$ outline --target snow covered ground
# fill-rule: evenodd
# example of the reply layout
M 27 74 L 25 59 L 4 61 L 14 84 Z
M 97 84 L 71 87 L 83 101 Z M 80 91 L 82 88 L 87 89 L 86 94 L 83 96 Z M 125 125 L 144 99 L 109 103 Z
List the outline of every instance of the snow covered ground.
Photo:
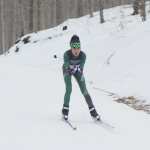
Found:
M 61 149 L 70 150 L 80 150 L 84 149 L 89 150 L 93 149 L 96 150 L 150 150 L 149 142 L 150 134 L 150 115 L 142 111 L 137 111 L 123 104 L 116 103 L 113 98 L 102 90 L 116 93 L 120 96 L 132 96 L 146 100 L 147 103 L 150 103 L 149 85 L 149 78 L 150 74 L 149 67 L 150 61 L 149 57 L 150 53 L 149 49 L 150 29 L 150 19 L 147 15 L 147 22 L 141 22 L 140 16 L 130 16 L 132 9 L 127 6 L 123 6 L 105 10 L 105 17 L 106 23 L 100 25 L 98 12 L 94 14 L 94 19 L 87 16 L 76 19 L 70 19 L 57 27 L 47 30 L 27 35 L 25 36 L 30 36 L 30 43 L 24 45 L 21 41 L 12 47 L 8 55 L 0 57 L 0 89 L 1 93 L 0 110 L 0 149 L 5 150 L 57 150 Z M 94 123 L 90 116 L 85 102 L 74 79 L 73 80 L 73 91 L 71 96 L 70 113 L 70 119 L 73 124 L 77 126 L 77 130 L 73 131 L 68 125 L 61 121 L 61 110 L 63 102 L 64 91 L 65 90 L 61 67 L 63 62 L 62 58 L 63 54 L 69 47 L 69 40 L 74 33 L 80 36 L 82 49 L 87 55 L 87 59 L 84 72 L 87 84 L 88 91 L 93 99 L 95 105 L 104 120 L 115 127 L 114 129 L 103 128 Z M 62 32 L 62 27 L 68 25 L 68 30 Z M 17 45 L 19 52 L 14 52 Z M 58 58 L 53 58 L 55 54 Z

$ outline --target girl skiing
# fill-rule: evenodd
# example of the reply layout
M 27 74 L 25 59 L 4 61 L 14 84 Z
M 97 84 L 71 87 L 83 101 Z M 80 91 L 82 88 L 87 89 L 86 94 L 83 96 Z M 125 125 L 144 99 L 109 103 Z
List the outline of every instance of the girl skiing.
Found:
M 65 52 L 64 55 L 64 63 L 62 69 L 63 67 L 63 73 L 65 84 L 66 89 L 64 97 L 64 102 L 62 110 L 63 119 L 68 120 L 69 108 L 70 97 L 72 90 L 72 84 L 71 80 L 72 76 L 74 76 L 77 82 L 84 97 L 88 106 L 90 113 L 93 118 L 97 120 L 100 120 L 100 117 L 96 110 L 91 98 L 87 90 L 85 81 L 83 73 L 84 66 L 86 59 L 86 54 L 82 51 L 80 49 L 80 40 L 78 36 L 77 35 L 73 35 L 70 41 L 70 43 L 71 49 Z

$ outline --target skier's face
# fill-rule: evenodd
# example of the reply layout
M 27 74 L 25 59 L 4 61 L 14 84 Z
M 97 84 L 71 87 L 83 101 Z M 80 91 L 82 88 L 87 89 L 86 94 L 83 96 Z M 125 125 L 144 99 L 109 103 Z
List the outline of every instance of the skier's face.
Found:
M 80 52 L 80 48 L 72 48 L 72 54 L 77 57 L 78 55 L 79 57 Z

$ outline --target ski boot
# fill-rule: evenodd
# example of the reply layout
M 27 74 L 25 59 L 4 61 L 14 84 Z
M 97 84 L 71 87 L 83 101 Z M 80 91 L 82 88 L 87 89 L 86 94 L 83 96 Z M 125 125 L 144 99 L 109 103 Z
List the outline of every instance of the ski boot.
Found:
M 62 110 L 62 115 L 64 120 L 68 120 L 69 107 L 65 107 L 65 105 Z
M 98 121 L 102 120 L 100 118 L 100 115 L 99 115 L 94 107 L 90 107 L 92 108 L 89 108 L 90 112 L 91 115 L 94 120 Z

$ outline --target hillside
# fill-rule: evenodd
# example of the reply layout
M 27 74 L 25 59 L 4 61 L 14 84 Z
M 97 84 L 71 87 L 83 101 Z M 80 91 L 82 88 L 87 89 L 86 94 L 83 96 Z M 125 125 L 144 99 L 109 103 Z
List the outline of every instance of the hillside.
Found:
M 132 10 L 127 7 L 124 9 L 123 16 L 120 14 L 121 8 L 118 7 L 106 10 L 105 13 L 107 22 L 101 25 L 98 20 L 99 16 L 97 11 L 94 15 L 94 19 L 87 16 L 76 19 L 70 19 L 59 26 L 54 28 L 27 35 L 21 39 L 22 40 L 11 48 L 8 55 L 0 57 L 0 72 L 1 76 L 0 81 L 1 98 L 0 113 L 0 149 L 7 150 L 33 150 L 66 149 L 79 150 L 84 149 L 89 150 L 93 149 L 97 150 L 101 149 L 106 150 L 142 150 L 140 149 L 149 150 L 149 145 L 148 141 L 150 137 L 149 133 L 150 117 L 148 113 L 144 111 L 138 111 L 122 103 L 118 103 L 113 100 L 128 98 L 133 100 L 134 98 L 140 100 L 139 104 L 149 104 L 149 75 L 150 71 L 148 70 L 150 62 L 149 57 L 150 22 L 148 17 L 148 21 L 142 23 L 139 16 L 134 17 L 129 15 Z M 90 116 L 85 102 L 74 79 L 73 80 L 73 91 L 71 96 L 70 119 L 75 126 L 78 126 L 75 132 L 61 120 L 61 110 L 63 102 L 64 90 L 65 89 L 61 67 L 63 63 L 62 55 L 69 47 L 69 43 L 70 39 L 73 34 L 77 34 L 80 36 L 82 49 L 87 55 L 87 59 L 84 72 L 88 89 L 99 112 L 103 120 L 116 128 L 113 129 L 107 128 L 94 123 Z M 67 24 L 68 30 L 64 31 L 61 29 Z M 25 38 L 29 40 L 28 44 L 23 42 Z M 17 47 L 18 52 L 15 52 Z

